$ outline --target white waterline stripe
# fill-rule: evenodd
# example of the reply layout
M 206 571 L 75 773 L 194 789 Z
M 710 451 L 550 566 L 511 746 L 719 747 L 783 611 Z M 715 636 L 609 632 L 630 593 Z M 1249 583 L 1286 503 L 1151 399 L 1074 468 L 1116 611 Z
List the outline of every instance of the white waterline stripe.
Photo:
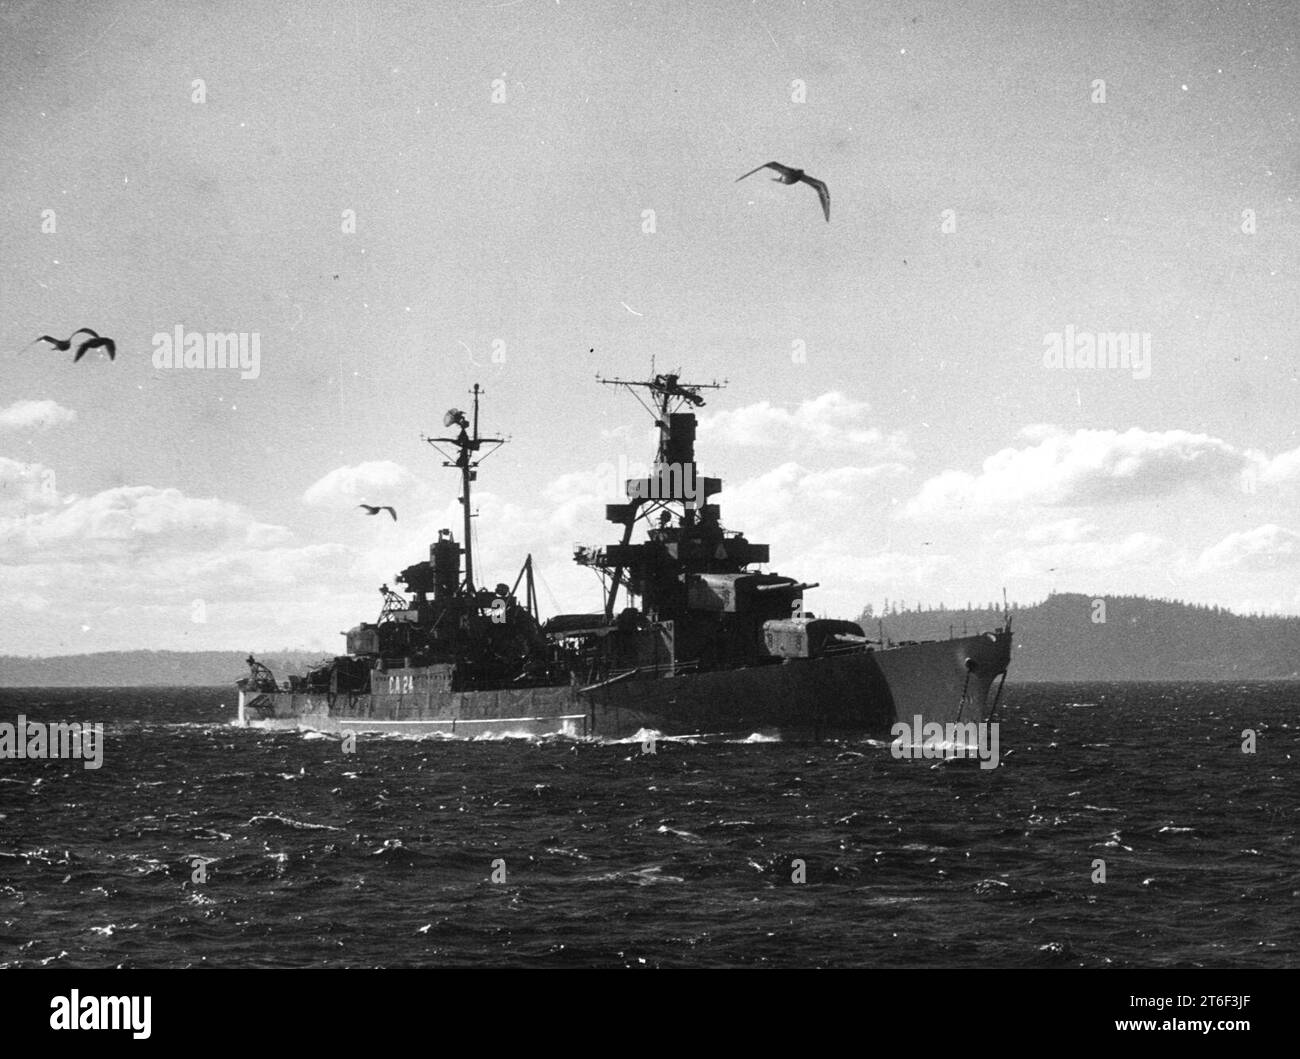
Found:
M 468 719 L 426 720 L 365 720 L 339 719 L 339 724 L 398 725 L 416 725 L 423 724 L 430 725 L 473 724 L 533 722 L 585 719 L 587 714 L 561 715 L 551 717 L 525 717 L 503 718 Z

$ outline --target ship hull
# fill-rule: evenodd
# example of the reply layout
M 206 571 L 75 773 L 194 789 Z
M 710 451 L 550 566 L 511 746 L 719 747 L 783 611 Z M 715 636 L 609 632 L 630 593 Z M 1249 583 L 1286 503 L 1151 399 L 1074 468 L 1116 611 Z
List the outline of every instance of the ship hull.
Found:
M 444 673 L 435 668 L 386 671 L 369 693 L 240 692 L 239 724 L 343 733 L 441 734 L 458 737 L 564 735 L 615 740 L 648 731 L 677 736 L 746 735 L 764 731 L 790 738 L 821 738 L 858 735 L 886 737 L 896 722 L 984 722 L 995 705 L 1010 656 L 1011 633 L 1001 632 L 782 662 L 778 664 L 660 678 L 611 681 L 592 687 L 563 686 L 482 691 L 451 691 Z

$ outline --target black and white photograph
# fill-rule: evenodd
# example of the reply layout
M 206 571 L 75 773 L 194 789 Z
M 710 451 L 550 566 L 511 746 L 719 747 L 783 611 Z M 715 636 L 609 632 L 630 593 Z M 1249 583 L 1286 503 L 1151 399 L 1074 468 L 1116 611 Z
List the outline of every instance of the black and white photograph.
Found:
M 1300 951 L 1300 9 L 1293 0 L 0 0 L 0 966 L 24 1025 L 45 1042 L 184 1041 L 210 981 L 236 1010 L 252 996 L 312 989 L 323 1008 L 401 986 L 417 1010 L 461 972 L 526 972 L 520 987 L 575 980 L 526 971 L 855 972 L 841 984 L 878 997 L 965 998 L 1085 1041 L 1210 1038 L 1222 1049 L 1280 1027 Z M 228 1025 L 232 1039 L 288 1044 L 300 1027 Z

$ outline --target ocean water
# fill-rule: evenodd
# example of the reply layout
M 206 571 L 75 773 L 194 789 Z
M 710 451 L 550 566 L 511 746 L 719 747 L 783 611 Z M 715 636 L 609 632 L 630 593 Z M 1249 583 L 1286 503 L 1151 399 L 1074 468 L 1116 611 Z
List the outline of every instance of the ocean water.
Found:
M 0 720 L 103 722 L 104 765 L 89 771 L 77 760 L 0 760 L 0 967 L 807 966 L 844 967 L 1294 967 L 1300 964 L 1300 863 L 1295 842 L 1300 810 L 1300 683 L 1048 685 L 1010 685 L 1000 733 L 1001 767 L 894 759 L 882 742 L 658 741 L 651 755 L 637 742 L 360 737 L 350 755 L 337 737 L 233 728 L 234 689 L 0 689 Z M 1243 729 L 1256 732 L 1256 753 L 1242 753 Z

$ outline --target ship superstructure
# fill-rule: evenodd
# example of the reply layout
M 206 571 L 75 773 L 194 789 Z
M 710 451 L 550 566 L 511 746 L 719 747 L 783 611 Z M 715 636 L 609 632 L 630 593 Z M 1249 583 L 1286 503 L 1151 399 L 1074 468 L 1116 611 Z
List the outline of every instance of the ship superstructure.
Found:
M 453 407 L 444 418 L 449 436 L 425 438 L 461 476 L 462 542 L 445 528 L 430 546 L 429 557 L 397 574 L 406 596 L 384 585 L 379 618 L 347 632 L 347 653 L 279 686 L 263 667 L 242 683 L 240 718 L 247 723 L 289 724 L 337 730 L 439 730 L 461 734 L 560 732 L 617 738 L 646 728 L 668 733 L 720 733 L 770 729 L 811 734 L 885 731 L 894 720 L 984 721 L 993 680 L 1004 677 L 1010 653 L 1010 624 L 992 633 L 919 644 L 891 645 L 869 639 L 855 622 L 814 617 L 803 610 L 803 593 L 816 584 L 756 569 L 769 563 L 769 548 L 723 526 L 717 497 L 723 482 L 700 474 L 695 454 L 696 409 L 705 403 L 702 393 L 725 384 L 684 383 L 678 374 L 654 374 L 649 380 L 599 379 L 638 396 L 658 427 L 658 446 L 650 473 L 624 482 L 626 500 L 606 505 L 606 519 L 620 530 L 616 543 L 575 549 L 575 561 L 602 575 L 601 609 L 540 620 L 529 555 L 511 585 L 477 586 L 470 519 L 472 490 L 482 458 L 505 440 L 479 434 L 479 386 L 474 386 L 472 417 Z

